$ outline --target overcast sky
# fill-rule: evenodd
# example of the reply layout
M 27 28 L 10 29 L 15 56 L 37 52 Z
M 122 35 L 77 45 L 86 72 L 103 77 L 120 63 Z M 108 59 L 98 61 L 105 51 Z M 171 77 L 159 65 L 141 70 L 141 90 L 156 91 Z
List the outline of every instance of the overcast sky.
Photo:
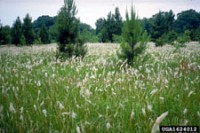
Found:
M 137 13 L 140 18 L 146 17 L 148 18 L 159 11 L 159 10 L 164 11 L 168 11 L 171 9 L 173 10 L 175 14 L 176 14 L 184 10 L 190 9 L 194 9 L 199 12 L 200 12 L 200 0 L 75 0 L 78 10 L 78 12 L 77 17 L 80 18 L 81 22 L 83 22 L 89 24 L 93 27 L 95 27 L 95 23 L 98 18 L 102 17 L 106 17 L 110 10 L 114 13 L 114 11 L 115 7 L 119 7 L 121 15 L 124 19 L 126 9 L 130 10 L 131 3 L 133 4 Z M 20 16 L 21 20 L 22 20 L 27 13 L 29 13 L 33 20 L 42 15 L 46 15 L 53 16 L 57 15 L 57 14 L 59 10 L 62 6 L 64 2 L 64 0 L 0 0 L 0 19 L 2 24 L 3 22 L 3 25 L 12 25 L 15 20 L 16 20 L 17 16 Z

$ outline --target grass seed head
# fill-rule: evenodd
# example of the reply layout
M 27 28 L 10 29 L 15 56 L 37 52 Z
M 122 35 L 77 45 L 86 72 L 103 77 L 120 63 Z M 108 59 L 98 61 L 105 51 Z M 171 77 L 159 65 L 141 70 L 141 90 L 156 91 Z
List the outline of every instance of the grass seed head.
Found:
M 106 128 L 109 129 L 112 127 L 110 123 L 109 122 L 106 124 Z
M 80 127 L 78 125 L 76 128 L 76 132 L 79 133 L 81 133 Z
M 47 113 L 46 109 L 43 109 L 42 111 L 45 117 L 47 117 Z
M 166 112 L 162 114 L 158 117 L 157 118 L 152 128 L 151 133 L 158 133 L 159 131 L 159 126 L 160 124 L 165 118 L 168 114 L 168 112 Z
M 11 113 L 16 113 L 16 111 L 13 105 L 13 103 L 10 103 L 9 110 Z

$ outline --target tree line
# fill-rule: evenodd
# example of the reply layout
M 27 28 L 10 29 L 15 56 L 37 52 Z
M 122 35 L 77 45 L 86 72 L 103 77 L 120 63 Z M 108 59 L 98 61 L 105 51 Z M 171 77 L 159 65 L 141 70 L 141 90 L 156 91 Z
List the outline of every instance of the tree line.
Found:
M 146 31 L 149 36 L 151 41 L 155 42 L 157 46 L 162 45 L 166 43 L 172 43 L 176 41 L 183 43 L 189 41 L 200 41 L 200 13 L 192 9 L 184 11 L 177 14 L 177 18 L 175 20 L 175 15 L 172 10 L 165 12 L 160 11 L 156 14 L 149 18 L 144 18 L 139 20 L 143 27 L 143 31 Z M 57 42 L 58 33 L 56 24 L 57 16 L 53 17 L 47 16 L 42 16 L 38 17 L 38 19 L 33 22 L 29 14 L 28 13 L 22 21 L 18 16 L 17 18 L 11 27 L 9 26 L 3 26 L 0 21 L 0 44 L 30 45 L 35 44 L 47 44 L 53 42 Z M 122 28 L 125 23 L 123 20 L 118 7 L 116 7 L 114 13 L 110 12 L 108 13 L 107 18 L 100 18 L 95 22 L 96 28 L 95 30 L 89 25 L 81 22 L 78 30 L 80 34 L 80 38 L 86 42 L 122 42 Z

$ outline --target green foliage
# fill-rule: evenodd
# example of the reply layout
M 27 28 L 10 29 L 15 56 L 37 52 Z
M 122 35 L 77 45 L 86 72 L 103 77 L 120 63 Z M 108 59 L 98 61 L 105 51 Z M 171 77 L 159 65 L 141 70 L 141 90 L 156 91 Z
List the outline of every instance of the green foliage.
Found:
M 185 43 L 190 41 L 191 40 L 190 36 L 191 32 L 188 30 L 186 30 L 182 36 L 178 37 L 177 41 L 181 44 L 185 44 Z
M 12 32 L 12 43 L 14 43 L 16 45 L 20 44 L 20 40 L 22 36 L 22 25 L 21 21 L 19 17 L 17 17 L 17 18 L 13 25 Z
M 85 42 L 92 42 L 90 43 L 98 42 L 98 37 L 94 34 L 96 33 L 93 33 L 87 30 L 85 30 L 81 33 L 80 34 L 80 38 Z
M 115 43 L 121 43 L 123 40 L 122 36 L 120 35 L 113 34 L 113 39 Z
M 105 19 L 101 18 L 97 20 L 96 25 L 96 32 L 98 36 L 100 41 L 103 42 L 114 42 L 113 34 L 114 35 L 121 35 L 122 31 L 122 25 L 123 27 L 122 18 L 120 14 L 118 6 L 116 9 L 115 7 L 115 14 L 112 14 L 110 11 L 108 15 L 107 14 L 107 19 Z
M 56 41 L 57 40 L 58 32 L 56 24 L 54 25 L 49 28 L 49 32 L 50 40 L 52 41 Z
M 64 5 L 61 9 L 58 14 L 56 23 L 58 32 L 58 37 L 57 39 L 59 43 L 59 52 L 61 52 L 61 57 L 65 56 L 69 57 L 76 56 L 84 56 L 86 52 L 83 41 L 80 39 L 79 32 L 79 27 L 80 23 L 78 19 L 77 20 L 75 16 L 77 13 L 76 6 L 74 1 L 72 0 L 65 0 L 64 3 Z
M 99 34 L 103 28 L 106 20 L 104 18 L 100 18 L 96 21 L 95 26 L 96 24 L 96 34 L 99 35 Z
M 166 43 L 165 42 L 164 36 L 162 36 L 157 39 L 156 40 L 155 44 L 158 48 L 158 46 L 162 46 Z
M 83 23 L 81 23 L 80 26 L 80 37 L 83 41 L 84 42 L 98 42 L 98 37 L 96 35 L 95 31 L 90 25 Z
M 178 34 L 174 31 L 170 31 L 167 35 L 167 43 L 172 44 L 177 40 L 178 36 Z
M 175 31 L 171 31 L 167 33 L 162 35 L 162 36 L 157 39 L 156 40 L 156 46 L 163 46 L 165 44 L 169 44 L 173 45 L 175 41 L 176 41 L 178 36 L 176 32 Z
M 175 16 L 171 10 L 168 12 L 161 12 L 161 11 L 157 14 L 155 14 L 152 18 L 152 36 L 151 36 L 154 42 L 155 40 L 156 42 L 159 41 L 159 42 L 164 38 L 161 36 L 164 36 L 164 34 L 168 34 L 168 31 L 169 33 L 172 29 L 174 22 L 174 16 Z
M 146 47 L 147 39 L 147 32 L 143 33 L 142 28 L 142 26 L 135 13 L 133 7 L 131 9 L 131 13 L 130 18 L 128 12 L 126 14 L 126 21 L 124 23 L 122 35 L 123 39 L 123 42 L 121 44 L 121 53 L 118 55 L 122 58 L 126 60 L 128 61 L 126 62 L 130 65 L 132 64 L 135 57 L 136 57 L 144 51 Z
M 175 27 L 177 32 L 179 33 L 183 33 L 187 30 L 188 30 L 192 31 L 196 29 L 200 26 L 200 13 L 199 13 L 192 9 L 184 11 L 181 11 L 183 12 L 177 14 L 177 20 L 175 22 Z
M 36 33 L 37 34 L 35 38 L 36 38 L 36 39 L 34 43 L 38 43 L 36 44 L 40 43 L 38 42 L 46 44 L 52 42 L 50 41 L 55 41 L 57 36 L 56 26 L 55 25 L 57 16 L 53 17 L 52 17 L 45 15 L 46 16 L 41 16 L 36 19 L 33 23 L 33 26 L 34 30 Z M 40 35 L 42 34 L 41 32 L 45 33 L 43 34 L 45 35 Z M 38 37 L 39 35 L 39 39 Z
M 44 24 L 40 30 L 39 35 L 42 43 L 45 44 L 51 43 L 50 42 L 48 30 L 45 26 Z
M 200 25 L 199 27 L 196 31 L 195 33 L 196 35 L 196 40 L 200 42 Z
M 0 22 L 0 45 L 5 44 L 10 44 L 12 39 L 11 36 L 11 28 L 8 26 L 3 26 Z
M 33 44 L 34 40 L 34 35 L 32 23 L 32 19 L 29 15 L 28 13 L 24 19 L 23 28 L 23 34 L 26 40 L 26 44 L 29 45 Z
M 48 29 L 54 25 L 56 21 L 56 17 L 51 17 L 47 15 L 45 15 L 38 17 L 33 23 L 33 28 L 35 29 L 39 29 L 43 27 L 44 26 Z
M 24 35 L 22 35 L 20 39 L 20 44 L 23 46 L 27 45 L 26 44 L 26 39 Z

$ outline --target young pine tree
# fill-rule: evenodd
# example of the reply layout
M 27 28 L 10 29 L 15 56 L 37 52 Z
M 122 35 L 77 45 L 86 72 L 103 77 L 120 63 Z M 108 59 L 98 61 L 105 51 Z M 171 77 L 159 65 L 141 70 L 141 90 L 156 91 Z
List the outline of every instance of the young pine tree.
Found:
M 17 18 L 13 25 L 12 32 L 12 43 L 13 43 L 17 46 L 19 43 L 20 45 L 20 40 L 22 36 L 22 25 L 21 21 L 19 17 L 17 17 Z
M 122 58 L 126 60 L 129 65 L 132 65 L 133 62 L 135 57 L 136 57 L 140 54 L 145 50 L 147 41 L 148 39 L 146 31 L 144 34 L 143 31 L 142 26 L 138 19 L 134 10 L 132 6 L 131 8 L 131 12 L 130 17 L 127 11 L 126 14 L 126 20 L 124 24 L 122 34 L 123 42 L 121 44 L 121 53 L 118 55 Z
M 86 49 L 83 42 L 80 38 L 79 33 L 79 27 L 80 23 L 78 19 L 74 16 L 77 14 L 76 6 L 74 0 L 64 0 L 64 5 L 59 11 L 56 23 L 58 32 L 58 37 L 57 39 L 59 43 L 58 45 L 59 47 L 59 52 L 61 53 L 62 57 L 83 56 L 86 54 Z

